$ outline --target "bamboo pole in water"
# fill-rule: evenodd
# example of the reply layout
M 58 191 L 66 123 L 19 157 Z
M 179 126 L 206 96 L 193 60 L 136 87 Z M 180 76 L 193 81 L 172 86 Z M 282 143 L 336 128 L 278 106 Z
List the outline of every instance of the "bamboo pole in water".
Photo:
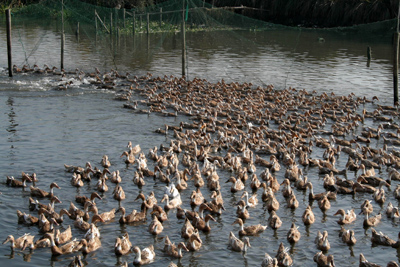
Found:
M 135 26 L 136 14 L 134 10 L 133 15 L 133 21 L 132 32 L 134 36 L 135 34 L 135 28 L 136 24 Z
M 126 14 L 125 15 L 126 11 L 124 7 L 123 10 L 123 27 L 125 30 L 126 24 L 125 18 Z
M 397 29 L 394 35 L 393 42 L 394 40 L 394 52 L 393 71 L 393 80 L 394 100 L 394 105 L 397 105 L 398 103 L 398 75 L 399 47 L 399 40 L 400 42 L 399 35 L 399 26 L 400 6 L 400 0 L 399 1 L 399 5 L 397 21 Z
M 62 71 L 64 68 L 64 56 L 65 42 L 64 25 L 63 4 L 63 0 L 62 0 L 62 4 L 61 21 L 62 25 L 61 34 L 61 63 L 60 65 Z
M 160 29 L 162 25 L 162 6 L 160 9 L 159 25 Z
M 12 55 L 11 48 L 12 50 L 11 41 L 11 11 L 12 10 L 8 9 L 5 11 L 6 15 L 6 20 L 7 28 L 6 26 L 7 38 L 7 45 L 8 63 L 9 77 L 12 77 L 13 75 L 12 62 Z
M 399 35 L 400 37 L 399 32 L 395 32 L 393 40 L 394 40 L 394 52 L 393 71 L 393 81 L 394 99 L 395 106 L 398 101 L 398 70 L 399 52 L 399 40 L 400 42 Z
M 149 35 L 150 28 L 149 23 L 149 13 L 147 13 L 147 35 Z
M 182 16 L 182 26 L 181 30 L 182 34 L 182 77 L 185 77 L 186 75 L 186 48 L 185 31 L 185 1 L 183 0 Z

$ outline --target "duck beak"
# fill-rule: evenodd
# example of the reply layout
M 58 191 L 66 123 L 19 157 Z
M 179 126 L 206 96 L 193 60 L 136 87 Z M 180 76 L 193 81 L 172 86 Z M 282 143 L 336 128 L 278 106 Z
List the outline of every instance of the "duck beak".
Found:
M 2 244 L 5 244 L 10 241 L 10 238 L 8 236 L 6 239 Z

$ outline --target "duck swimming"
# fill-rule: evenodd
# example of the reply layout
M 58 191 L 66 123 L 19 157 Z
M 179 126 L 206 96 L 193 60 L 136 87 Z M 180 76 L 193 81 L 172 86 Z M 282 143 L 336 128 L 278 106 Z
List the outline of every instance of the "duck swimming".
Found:
M 257 235 L 260 233 L 261 233 L 266 230 L 267 226 L 266 225 L 264 226 L 260 224 L 247 226 L 245 228 L 243 220 L 239 218 L 237 218 L 234 222 L 233 224 L 239 224 L 240 228 L 239 232 L 239 236 L 252 236 Z
M 34 236 L 29 234 L 30 233 L 26 234 L 25 232 L 25 234 L 20 237 L 19 236 L 16 240 L 13 235 L 9 235 L 3 242 L 3 244 L 5 244 L 10 241 L 10 245 L 11 249 L 18 248 L 18 249 L 22 249 L 24 245 L 25 240 L 27 240 L 32 243 L 33 243 Z
M 246 252 L 248 247 L 251 247 L 250 242 L 248 237 L 245 237 L 243 241 L 237 238 L 233 233 L 234 232 L 230 232 L 228 245 L 233 251 L 242 252 Z
M 138 246 L 134 246 L 132 249 L 132 251 L 136 254 L 134 259 L 133 262 L 134 265 L 143 265 L 151 263 L 155 258 L 155 254 L 153 245 L 151 245 L 141 250 Z
M 48 192 L 39 188 L 31 186 L 30 187 L 31 192 L 31 196 L 43 198 L 47 197 L 50 198 L 54 196 L 54 190 L 52 189 L 56 188 L 61 189 L 57 184 L 57 183 L 54 182 L 50 184 L 50 191 Z

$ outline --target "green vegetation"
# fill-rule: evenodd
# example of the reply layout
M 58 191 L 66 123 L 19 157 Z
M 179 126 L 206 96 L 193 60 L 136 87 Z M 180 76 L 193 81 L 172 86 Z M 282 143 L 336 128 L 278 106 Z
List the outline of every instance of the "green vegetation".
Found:
M 197 6 L 210 7 L 224 7 L 226 11 L 251 18 L 267 22 L 292 26 L 315 27 L 334 27 L 349 26 L 374 22 L 387 20 L 395 18 L 398 8 L 398 1 L 392 0 L 356 0 L 352 1 L 344 0 L 279 0 L 197 0 Z M 103 8 L 116 9 L 120 10 L 124 9 L 131 12 L 142 13 L 146 10 L 154 10 L 162 6 L 171 7 L 170 1 L 160 0 L 83 0 L 79 1 L 72 1 L 74 3 L 79 2 L 83 5 L 92 6 L 96 6 L 99 10 Z M 56 16 L 56 14 L 50 10 L 60 4 L 61 0 L 10 0 L 6 1 L 0 1 L 0 7 L 3 15 L 5 9 L 10 7 L 14 10 L 21 8 L 26 12 L 35 12 L 39 15 Z M 39 10 L 30 9 L 31 6 L 40 5 L 44 6 L 43 2 L 50 7 Z M 180 9 L 181 5 L 177 4 L 174 8 Z M 63 0 L 66 5 L 71 1 Z M 189 2 L 194 2 L 191 0 L 185 0 Z M 225 7 L 236 7 L 230 9 Z

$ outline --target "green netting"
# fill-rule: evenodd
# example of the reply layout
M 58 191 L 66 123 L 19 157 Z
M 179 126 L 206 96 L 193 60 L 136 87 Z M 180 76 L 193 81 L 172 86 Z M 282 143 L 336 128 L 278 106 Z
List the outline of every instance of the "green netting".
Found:
M 288 27 L 250 18 L 237 13 L 245 13 L 246 7 L 215 8 L 201 0 L 172 0 L 143 8 L 130 9 L 112 8 L 97 6 L 75 0 L 44 0 L 37 4 L 26 6 L 14 12 L 14 16 L 36 18 L 50 17 L 56 19 L 61 19 L 61 11 L 63 6 L 65 23 L 73 24 L 80 23 L 86 26 L 91 26 L 93 31 L 97 28 L 98 33 L 103 32 L 109 33 L 116 32 L 121 34 L 147 32 L 156 32 L 179 31 L 183 17 L 186 22 L 186 30 L 219 30 L 217 29 L 230 30 L 240 29 L 247 30 L 261 30 Z M 384 30 L 393 30 L 396 26 L 396 19 L 386 21 L 348 27 L 329 28 L 329 30 L 342 31 L 355 31 L 378 32 Z M 268 12 L 264 10 L 259 10 L 263 17 L 268 16 Z
M 48 23 L 49 19 L 61 29 L 61 16 L 64 20 L 64 29 L 67 34 L 74 34 L 79 28 L 79 36 L 84 37 L 93 43 L 92 47 L 93 51 L 105 43 L 109 43 L 108 52 L 114 60 L 114 68 L 119 58 L 129 56 L 133 60 L 137 60 L 135 67 L 145 69 L 147 63 L 151 61 L 151 57 L 161 49 L 165 40 L 181 32 L 182 22 L 185 21 L 185 31 L 207 31 L 211 33 L 215 32 L 215 39 L 219 38 L 218 31 L 229 32 L 232 39 L 240 41 L 243 45 L 249 47 L 258 42 L 257 38 L 252 38 L 249 33 L 274 30 L 287 30 L 293 32 L 294 40 L 300 40 L 306 31 L 322 30 L 318 29 L 285 26 L 254 19 L 241 15 L 249 9 L 243 6 L 224 8 L 216 8 L 200 0 L 172 0 L 143 8 L 126 9 L 101 7 L 76 0 L 44 0 L 37 4 L 27 6 L 17 10 L 13 10 L 13 22 L 24 21 L 39 21 L 43 19 L 43 23 Z M 370 32 L 379 33 L 393 32 L 396 27 L 396 19 L 348 27 L 340 27 L 325 29 L 327 31 L 337 31 L 345 33 Z M 148 33 L 158 33 L 151 41 L 151 45 L 144 48 L 133 44 L 128 51 L 124 51 L 118 45 L 119 39 L 114 36 L 123 36 L 129 38 L 133 35 L 144 35 Z M 44 36 L 38 36 L 34 48 L 25 48 L 25 44 L 21 44 L 25 54 L 25 64 L 31 63 L 30 58 L 35 52 Z M 136 55 L 146 50 L 148 58 L 136 59 Z M 298 41 L 288 49 L 291 53 L 295 53 Z M 265 17 L 269 14 L 263 10 L 256 10 Z M 103 44 L 97 42 L 99 38 L 105 40 Z M 192 63 L 188 61 L 189 68 Z M 102 51 L 106 50 L 103 45 Z

